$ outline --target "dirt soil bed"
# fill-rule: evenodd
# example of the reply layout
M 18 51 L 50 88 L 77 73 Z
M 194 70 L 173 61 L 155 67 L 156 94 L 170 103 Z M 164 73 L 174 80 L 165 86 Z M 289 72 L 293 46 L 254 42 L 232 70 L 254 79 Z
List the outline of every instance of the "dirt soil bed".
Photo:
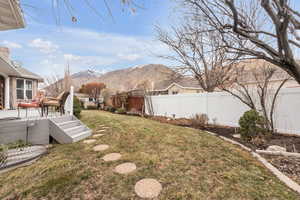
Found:
M 273 135 L 267 140 L 262 144 L 253 144 L 246 142 L 241 139 L 233 137 L 234 134 L 238 134 L 238 128 L 236 127 L 225 126 L 213 125 L 207 125 L 203 127 L 195 126 L 190 119 L 183 118 L 175 119 L 159 116 L 154 116 L 156 117 L 151 117 L 151 119 L 165 123 L 182 126 L 187 127 L 195 128 L 197 129 L 209 131 L 217 134 L 234 140 L 238 142 L 243 144 L 252 149 L 265 149 L 269 146 L 272 145 L 276 145 L 281 146 L 286 148 L 288 152 L 299 152 L 300 154 L 300 137 L 294 136 L 286 136 L 279 134 Z
M 263 155 L 270 163 L 282 172 L 287 176 L 289 177 L 299 184 L 300 184 L 300 158 L 291 157 L 279 156 Z

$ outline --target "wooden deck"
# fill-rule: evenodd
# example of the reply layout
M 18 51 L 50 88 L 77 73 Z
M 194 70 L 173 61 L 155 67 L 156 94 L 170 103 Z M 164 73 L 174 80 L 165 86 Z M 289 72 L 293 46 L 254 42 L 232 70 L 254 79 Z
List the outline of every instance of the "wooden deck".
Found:
M 28 109 L 27 112 L 27 117 L 26 114 L 26 110 L 24 109 L 20 109 L 20 116 L 18 116 L 18 111 L 16 110 L 0 110 L 0 120 L 2 119 L 9 118 L 20 117 L 22 119 L 27 119 L 25 118 L 32 119 L 52 117 L 59 117 L 60 115 L 60 113 L 56 112 L 50 112 L 49 110 L 49 113 L 47 117 L 41 117 L 41 111 L 36 109 Z
M 92 131 L 87 127 L 79 120 L 75 116 L 66 114 L 62 116 L 57 112 L 49 112 L 48 116 L 41 117 L 40 113 L 35 109 L 28 109 L 26 118 L 26 110 L 20 110 L 20 117 L 18 118 L 18 110 L 6 110 L 0 111 L 0 144 L 4 144 L 13 143 L 21 140 L 27 143 L 34 144 L 49 144 L 49 140 L 50 136 L 60 143 L 71 143 L 76 142 L 90 136 Z

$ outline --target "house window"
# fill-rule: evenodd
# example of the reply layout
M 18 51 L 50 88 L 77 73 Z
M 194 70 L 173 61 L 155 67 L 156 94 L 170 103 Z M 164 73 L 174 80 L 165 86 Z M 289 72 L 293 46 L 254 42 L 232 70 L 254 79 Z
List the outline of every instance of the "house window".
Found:
M 30 80 L 25 80 L 26 91 L 26 95 L 27 99 L 32 99 L 33 93 L 32 89 L 33 87 L 33 82 Z
M 17 99 L 32 99 L 33 93 L 33 81 L 31 80 L 21 79 L 17 79 L 17 88 L 16 86 Z
M 17 99 L 24 99 L 24 79 L 17 79 L 17 88 L 16 86 L 17 90 L 16 88 L 17 92 Z
M 179 93 L 178 91 L 172 91 L 172 94 L 175 95 Z

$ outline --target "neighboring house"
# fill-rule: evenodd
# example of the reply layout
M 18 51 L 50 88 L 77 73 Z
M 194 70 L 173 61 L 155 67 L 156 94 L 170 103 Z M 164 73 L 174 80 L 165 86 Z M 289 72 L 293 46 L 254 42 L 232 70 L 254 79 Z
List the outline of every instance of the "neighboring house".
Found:
M 14 29 L 23 28 L 25 27 L 25 23 L 23 18 L 23 14 L 19 4 L 19 0 L 0 0 L 0 24 L 0 31 Z
M 185 93 L 200 93 L 204 91 L 200 86 L 198 82 L 195 78 L 189 77 L 182 77 L 174 80 L 167 80 L 159 82 L 155 84 L 153 89 L 151 92 L 152 95 L 173 95 Z
M 283 70 L 277 66 L 268 62 L 264 60 L 254 59 L 250 59 L 252 60 L 248 60 L 239 62 L 233 70 L 237 71 L 239 73 L 238 77 L 240 82 L 248 86 L 254 86 L 257 84 L 257 80 L 255 76 L 253 74 L 253 70 L 258 72 L 262 72 L 261 67 L 267 66 L 276 69 L 275 73 L 270 80 L 270 85 L 271 83 L 273 87 L 278 87 L 284 79 L 290 78 L 291 79 L 287 81 L 283 87 L 284 88 L 291 88 L 300 87 L 300 85 L 289 75 Z M 263 78 L 258 77 L 259 81 Z
M 0 47 L 0 109 L 14 109 L 17 107 L 17 103 L 21 101 L 31 100 L 37 95 L 38 87 L 38 83 L 44 81 L 41 77 L 31 72 L 10 60 L 9 55 L 9 49 L 5 47 Z
M 257 83 L 257 79 L 253 74 L 253 70 L 261 73 L 261 67 L 265 66 L 269 66 L 277 70 L 270 80 L 270 86 L 275 88 L 279 86 L 285 78 L 291 78 L 285 84 L 282 88 L 295 88 L 300 86 L 293 78 L 284 71 L 277 66 L 263 60 L 253 59 L 250 60 L 242 61 L 236 64 L 232 69 L 233 76 L 232 74 L 233 80 L 236 76 L 236 72 L 238 72 L 238 77 L 239 81 L 248 87 L 256 87 Z M 185 77 L 176 78 L 155 83 L 151 92 L 152 95 L 173 95 L 185 93 L 200 93 L 205 91 L 200 87 L 198 81 L 194 78 L 185 76 Z M 215 92 L 222 90 L 216 87 Z M 259 80 L 263 79 L 261 77 Z

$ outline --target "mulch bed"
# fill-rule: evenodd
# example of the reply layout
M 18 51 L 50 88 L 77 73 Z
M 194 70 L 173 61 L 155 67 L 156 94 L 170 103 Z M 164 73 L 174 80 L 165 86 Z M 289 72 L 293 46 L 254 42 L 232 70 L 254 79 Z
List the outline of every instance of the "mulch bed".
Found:
M 275 134 L 271 136 L 266 140 L 265 140 L 263 144 L 254 144 L 246 142 L 241 139 L 233 137 L 234 134 L 238 134 L 238 127 L 223 126 L 217 125 L 211 125 L 201 126 L 201 127 L 193 125 L 192 121 L 189 119 L 184 118 L 174 119 L 169 118 L 160 116 L 156 116 L 154 117 L 150 117 L 151 119 L 162 122 L 163 123 L 167 123 L 180 126 L 189 127 L 198 129 L 212 132 L 217 134 L 234 140 L 238 142 L 243 144 L 252 149 L 265 149 L 269 146 L 272 145 L 276 145 L 281 146 L 286 148 L 288 152 L 300 152 L 300 137 L 294 136 L 287 136 L 280 134 Z
M 264 155 L 265 158 L 274 166 L 279 170 L 296 182 L 299 184 L 300 184 L 300 158 L 291 157 L 279 156 Z

